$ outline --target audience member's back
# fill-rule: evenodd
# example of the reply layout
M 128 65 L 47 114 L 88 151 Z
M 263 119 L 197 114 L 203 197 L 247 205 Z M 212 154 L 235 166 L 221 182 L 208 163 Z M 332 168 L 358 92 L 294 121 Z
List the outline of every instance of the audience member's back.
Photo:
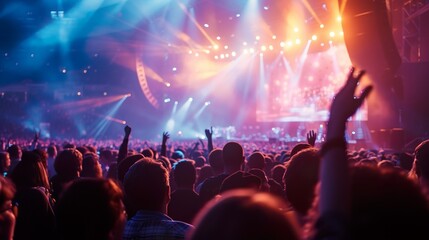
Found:
M 56 216 L 58 227 L 58 232 L 60 239 L 68 240 L 81 239 L 87 240 L 98 239 L 121 239 L 126 218 L 122 201 L 123 196 L 121 190 L 113 181 L 99 178 L 83 178 L 75 181 L 68 187 L 65 190 L 57 204 L 56 212 Z
M 168 215 L 175 220 L 185 221 L 183 222 L 191 223 L 193 219 L 202 206 L 202 202 L 200 199 L 198 194 L 194 191 L 194 187 L 196 178 L 196 170 L 193 161 L 184 159 L 178 162 L 173 166 L 173 170 L 174 180 L 176 184 L 176 189 L 171 195 L 171 200 L 168 206 Z
M 124 180 L 124 188 L 126 199 L 126 203 L 130 205 L 129 208 L 137 210 L 136 214 L 127 222 L 123 236 L 125 240 L 130 239 L 183 239 L 186 233 L 192 226 L 183 222 L 175 221 L 166 215 L 167 211 L 167 207 L 170 200 L 170 195 L 169 178 L 167 170 L 158 162 L 150 158 L 143 158 L 132 165 L 126 174 Z
M 213 200 L 203 208 L 194 222 L 195 226 L 195 230 L 190 233 L 187 239 L 194 240 L 212 240 L 259 239 L 282 240 L 299 239 L 299 231 L 294 217 L 285 213 L 286 205 L 279 199 L 269 194 L 256 192 L 245 190 L 235 190 L 226 193 L 219 198 Z

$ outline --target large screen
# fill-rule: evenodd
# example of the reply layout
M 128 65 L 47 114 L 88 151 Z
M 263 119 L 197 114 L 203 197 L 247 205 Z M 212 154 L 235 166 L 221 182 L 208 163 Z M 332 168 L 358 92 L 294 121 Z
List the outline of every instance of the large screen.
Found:
M 329 112 L 330 104 L 335 94 L 344 83 L 351 66 L 351 63 L 344 45 L 334 47 L 333 45 L 328 51 L 304 54 L 294 59 L 289 59 L 285 56 L 275 60 L 271 63 L 264 63 L 264 70 L 261 76 L 261 86 L 259 87 L 256 116 L 258 122 L 311 122 L 326 121 L 329 116 Z M 367 120 L 367 108 L 365 104 L 356 114 L 352 120 L 360 121 Z

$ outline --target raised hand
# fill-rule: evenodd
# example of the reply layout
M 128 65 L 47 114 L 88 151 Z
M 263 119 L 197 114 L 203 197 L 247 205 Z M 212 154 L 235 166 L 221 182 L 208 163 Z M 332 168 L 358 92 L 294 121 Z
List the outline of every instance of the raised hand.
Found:
M 130 128 L 127 124 L 124 128 L 124 131 L 126 136 L 130 136 L 131 132 L 132 128 L 131 130 L 131 126 Z
M 167 132 L 163 132 L 162 142 L 164 143 L 168 142 L 167 141 L 170 137 L 169 133 Z
M 213 134 L 213 127 L 210 127 L 210 131 L 209 129 L 205 129 L 205 134 L 207 138 L 207 139 L 211 139 Z
M 332 103 L 330 111 L 330 121 L 334 120 L 338 122 L 345 122 L 348 118 L 352 116 L 362 104 L 365 99 L 369 94 L 373 88 L 372 86 L 368 86 L 364 88 L 360 96 L 356 97 L 354 94 L 357 86 L 360 80 L 365 73 L 365 71 L 360 71 L 357 76 L 354 76 L 355 69 L 356 68 L 352 67 L 350 72 L 346 84 L 342 88 L 336 95 Z
M 309 144 L 314 147 L 315 145 L 316 140 L 317 136 L 315 132 L 312 130 L 310 130 L 307 134 L 307 140 L 308 144 Z

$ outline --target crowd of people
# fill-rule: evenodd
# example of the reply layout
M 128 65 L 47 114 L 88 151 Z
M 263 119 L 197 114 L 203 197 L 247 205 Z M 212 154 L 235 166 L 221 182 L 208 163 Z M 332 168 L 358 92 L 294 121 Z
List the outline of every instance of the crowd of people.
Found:
M 352 68 L 345 84 L 332 100 L 325 142 L 316 145 L 316 133 L 309 130 L 306 141 L 291 146 L 283 145 L 274 147 L 270 144 L 241 143 L 235 141 L 215 142 L 212 129 L 206 129 L 207 147 L 205 141 L 169 143 L 170 135 L 164 131 L 161 144 L 144 141 L 130 141 L 132 130 L 131 126 L 125 126 L 122 143 L 109 142 L 102 145 L 79 141 L 57 142 L 39 139 L 38 134 L 30 141 L 24 139 L 1 142 L 0 163 L 0 233 L 0 239 L 171 239 L 366 239 L 429 239 L 429 140 L 421 142 L 412 153 L 389 154 L 375 150 L 349 150 L 345 135 L 347 120 L 354 114 L 371 92 L 372 86 L 365 87 L 360 96 L 355 96 L 355 90 L 365 71 L 357 72 Z

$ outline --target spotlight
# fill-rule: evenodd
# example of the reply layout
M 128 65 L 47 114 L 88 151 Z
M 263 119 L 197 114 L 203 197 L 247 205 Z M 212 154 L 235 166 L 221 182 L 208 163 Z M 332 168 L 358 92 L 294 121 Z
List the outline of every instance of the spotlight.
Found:
M 275 40 L 276 39 L 276 35 L 273 35 L 272 38 L 273 39 Z
M 126 121 L 122 121 L 122 123 L 124 126 L 127 122 Z
M 232 57 L 235 57 L 236 56 L 236 52 L 234 50 L 231 54 Z
M 324 28 L 324 24 L 320 24 L 320 28 L 324 29 L 322 28 Z
M 317 40 L 317 36 L 315 35 L 313 35 L 312 38 L 313 41 L 316 41 Z
M 214 45 L 213 47 L 215 50 L 219 49 L 219 46 L 218 45 Z
M 296 26 L 294 29 L 294 32 L 298 32 L 299 30 L 298 26 L 297 28 Z
M 269 50 L 273 51 L 272 50 L 275 48 L 271 45 L 269 45 Z
M 79 90 L 77 93 L 78 96 L 81 96 L 82 94 Z
M 342 21 L 342 17 L 340 16 L 338 16 L 337 19 L 338 22 L 341 22 Z
M 256 52 L 255 51 L 254 48 L 250 48 L 249 52 L 252 53 Z
M 107 96 L 107 92 L 103 92 L 103 95 L 106 96 Z
M 174 104 L 177 105 L 178 103 L 178 101 L 175 101 Z
M 224 49 L 228 49 L 228 46 L 226 45 L 225 44 Z
M 211 104 L 211 102 L 210 101 L 206 101 L 205 104 L 205 106 L 207 106 Z
M 256 40 L 260 40 L 260 36 L 259 35 L 255 37 Z
M 330 37 L 334 37 L 335 35 L 335 33 L 331 31 L 329 34 Z
M 124 96 L 126 97 L 131 97 L 131 93 L 129 93 Z
M 167 82 L 167 83 L 164 84 L 168 87 L 172 86 L 171 85 L 171 84 Z
M 189 101 L 193 101 L 193 98 L 191 97 L 187 100 Z
M 167 103 L 171 101 L 171 99 L 169 98 L 165 98 L 164 101 L 164 103 Z
M 241 16 L 240 14 L 236 14 L 236 16 L 237 18 Z
M 243 46 L 247 46 L 247 42 L 243 42 Z
M 268 48 L 264 45 L 262 46 L 261 47 L 261 51 L 266 51 L 267 49 Z
M 222 38 L 219 36 L 218 35 L 216 39 L 219 40 Z
M 286 44 L 282 41 L 281 43 L 280 41 L 280 47 L 283 47 L 281 48 L 285 47 Z
M 208 28 L 209 26 L 210 25 L 206 23 L 205 25 L 204 23 L 204 27 Z
M 296 43 L 297 45 L 301 43 L 301 41 L 298 37 L 295 41 L 295 45 Z
M 176 71 L 177 69 L 178 68 L 174 67 L 173 66 L 172 71 Z

